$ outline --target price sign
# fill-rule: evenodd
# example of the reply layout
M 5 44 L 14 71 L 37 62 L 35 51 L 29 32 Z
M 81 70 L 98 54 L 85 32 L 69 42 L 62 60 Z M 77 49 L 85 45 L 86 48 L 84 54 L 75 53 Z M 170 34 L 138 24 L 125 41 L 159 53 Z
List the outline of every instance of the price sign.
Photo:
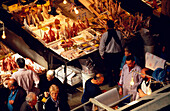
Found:
M 158 68 L 162 68 L 163 70 L 164 66 L 165 63 L 167 61 L 163 59 L 148 52 L 145 54 L 145 67 L 150 69 L 153 70 L 157 69 Z

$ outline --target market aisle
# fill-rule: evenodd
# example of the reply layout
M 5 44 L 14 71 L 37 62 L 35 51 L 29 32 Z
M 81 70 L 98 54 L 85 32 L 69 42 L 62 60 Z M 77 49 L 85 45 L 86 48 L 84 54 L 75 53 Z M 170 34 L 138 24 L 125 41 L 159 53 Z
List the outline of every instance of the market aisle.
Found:
M 80 90 L 75 89 L 73 93 L 72 91 L 72 95 L 70 92 L 68 95 L 68 102 L 70 106 L 71 109 L 73 109 L 78 106 L 82 104 L 81 101 L 81 97 L 82 99 L 83 92 L 79 91 Z M 102 85 L 100 86 L 101 90 L 103 90 L 107 91 L 111 89 L 116 87 L 117 88 L 119 87 L 117 85 L 113 87 L 109 87 L 108 84 L 104 84 L 106 85 Z M 81 89 L 83 90 L 81 83 L 79 87 L 76 88 Z M 79 110 L 82 111 L 82 109 Z

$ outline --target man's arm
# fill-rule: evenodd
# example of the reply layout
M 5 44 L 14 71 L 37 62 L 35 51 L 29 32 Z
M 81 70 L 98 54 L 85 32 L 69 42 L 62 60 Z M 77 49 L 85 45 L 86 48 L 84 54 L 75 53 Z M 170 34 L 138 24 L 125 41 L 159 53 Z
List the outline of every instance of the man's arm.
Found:
M 34 72 L 32 70 L 33 74 L 33 80 L 35 84 L 35 87 L 39 87 L 38 86 L 40 79 L 38 75 Z
M 139 97 L 143 97 L 148 95 L 146 94 L 140 89 L 138 89 L 139 95 Z
M 104 59 L 103 55 L 104 57 L 105 48 L 105 44 L 107 36 L 106 38 L 106 35 L 108 34 L 104 33 L 101 38 L 99 48 L 99 52 L 102 59 Z
M 121 76 L 118 84 L 119 88 L 119 94 L 122 95 L 123 93 L 122 85 L 123 83 L 124 70 L 125 69 L 122 69 L 121 74 Z

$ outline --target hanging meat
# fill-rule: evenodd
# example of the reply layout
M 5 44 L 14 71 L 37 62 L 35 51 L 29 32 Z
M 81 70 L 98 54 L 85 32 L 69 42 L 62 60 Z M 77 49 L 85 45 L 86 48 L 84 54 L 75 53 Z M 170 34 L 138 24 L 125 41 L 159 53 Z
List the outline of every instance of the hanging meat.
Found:
M 18 66 L 15 61 L 15 58 L 13 58 L 10 56 L 8 57 L 3 59 L 2 61 L 2 65 L 1 70 L 3 71 L 7 71 L 16 70 L 14 69 L 18 68 Z
M 41 13 L 41 9 L 38 9 L 37 14 L 37 16 L 40 21 L 44 21 L 44 19 Z
M 51 42 L 56 40 L 54 31 L 52 30 L 52 26 L 50 26 L 50 29 L 48 33 L 49 37 L 48 35 L 50 42 Z
M 85 20 L 86 28 L 90 27 L 89 26 L 89 22 L 86 16 L 85 15 Z
M 2 61 L 2 65 L 1 69 L 2 71 L 6 71 L 6 67 L 7 65 L 5 61 L 5 57 Z
M 46 32 L 44 32 L 44 36 L 42 40 L 43 40 L 47 43 L 51 42 L 50 41 L 50 40 Z
M 119 2 L 119 4 L 117 12 L 118 16 L 121 12 L 121 5 L 120 7 L 121 2 Z
M 26 21 L 29 26 L 33 23 L 31 22 L 32 20 L 31 16 L 32 17 L 29 13 L 28 13 L 26 16 Z
M 42 6 L 43 13 L 42 13 L 45 19 L 49 19 L 50 18 L 50 14 L 49 16 L 48 11 L 46 7 L 44 6 Z
M 116 0 L 115 6 L 115 10 L 117 13 L 118 5 Z
M 57 29 L 57 41 L 60 37 L 59 36 L 59 31 Z

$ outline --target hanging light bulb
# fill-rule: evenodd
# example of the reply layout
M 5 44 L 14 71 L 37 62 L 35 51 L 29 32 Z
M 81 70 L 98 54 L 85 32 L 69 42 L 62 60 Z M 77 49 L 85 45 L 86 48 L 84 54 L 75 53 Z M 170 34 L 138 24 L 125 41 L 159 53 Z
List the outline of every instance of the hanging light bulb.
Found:
M 133 76 L 130 82 L 130 85 L 133 86 L 134 84 Z
M 2 39 L 6 39 L 5 31 L 3 31 L 2 38 Z
M 75 6 L 74 8 L 75 14 L 79 14 L 79 12 Z
M 79 11 L 77 10 L 75 10 L 75 14 L 79 14 Z
M 77 10 L 75 6 L 74 9 L 75 12 Z
M 63 4 L 67 4 L 67 0 L 64 0 L 63 3 Z

